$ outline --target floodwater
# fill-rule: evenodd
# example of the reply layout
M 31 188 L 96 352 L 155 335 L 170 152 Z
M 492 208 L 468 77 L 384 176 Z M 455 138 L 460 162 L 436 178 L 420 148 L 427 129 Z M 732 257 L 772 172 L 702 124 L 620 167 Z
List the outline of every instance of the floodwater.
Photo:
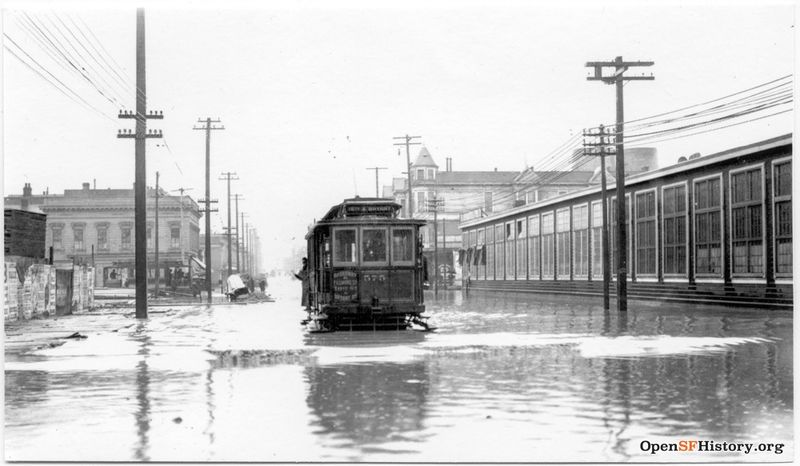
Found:
M 103 330 L 92 331 L 92 317 L 74 317 L 70 322 L 89 338 L 5 359 L 5 459 L 16 461 L 492 461 L 550 462 L 555 461 L 787 461 L 793 457 L 792 314 L 787 312 L 631 302 L 627 317 L 605 314 L 595 298 L 509 294 L 476 294 L 465 299 L 459 291 L 441 292 L 439 301 L 427 294 L 427 308 L 439 330 L 435 333 L 403 332 L 304 334 L 299 324 L 304 315 L 298 304 L 299 283 L 274 279 L 270 289 L 277 303 L 170 309 L 142 322 L 120 315 L 103 317 Z M 678 442 L 684 440 L 770 444 L 771 452 L 643 452 L 642 445 Z

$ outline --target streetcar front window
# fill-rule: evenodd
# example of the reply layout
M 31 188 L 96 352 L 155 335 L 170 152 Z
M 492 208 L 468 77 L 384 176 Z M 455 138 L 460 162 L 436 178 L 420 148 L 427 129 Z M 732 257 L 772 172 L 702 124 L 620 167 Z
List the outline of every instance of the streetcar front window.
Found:
M 409 228 L 404 228 L 402 229 L 396 228 L 392 230 L 392 263 L 398 265 L 413 265 L 413 230 Z
M 367 228 L 362 229 L 362 262 L 369 265 L 386 264 L 388 261 L 386 234 L 386 229 Z
M 334 229 L 334 265 L 353 265 L 357 262 L 356 249 L 356 229 Z

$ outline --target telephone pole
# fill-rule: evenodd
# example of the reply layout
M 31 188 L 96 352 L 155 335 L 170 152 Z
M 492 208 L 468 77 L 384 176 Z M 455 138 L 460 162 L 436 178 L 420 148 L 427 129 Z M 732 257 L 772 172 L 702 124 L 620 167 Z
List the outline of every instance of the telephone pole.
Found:
M 239 237 L 240 233 L 239 228 L 239 208 L 238 201 L 244 199 L 241 194 L 234 194 L 235 204 L 235 219 L 236 223 L 235 225 L 236 237 L 235 241 L 236 247 L 236 256 L 237 272 L 242 273 L 241 265 L 240 260 L 240 254 Z
M 382 197 L 379 194 L 379 170 L 385 170 L 389 168 L 383 167 L 370 167 L 365 169 L 370 170 L 374 170 L 375 172 L 375 180 L 376 198 Z
M 607 194 L 606 195 L 607 183 L 605 157 L 615 154 L 615 146 L 607 144 L 606 138 L 607 132 L 605 127 L 601 124 L 597 133 L 593 133 L 584 131 L 584 138 L 589 137 L 599 137 L 599 142 L 593 143 L 584 143 L 587 155 L 600 157 L 601 169 L 601 192 L 602 214 L 602 233 L 601 242 L 603 269 L 603 278 L 604 310 L 610 310 L 610 261 L 608 231 Z
M 651 61 L 644 61 L 626 62 L 619 56 L 610 62 L 586 62 L 586 67 L 594 68 L 594 75 L 586 78 L 590 81 L 601 81 L 607 84 L 615 84 L 616 90 L 616 136 L 615 140 L 616 152 L 616 161 L 617 231 L 617 247 L 618 267 L 617 274 L 618 312 L 627 312 L 627 239 L 626 216 L 624 154 L 624 114 L 623 87 L 625 81 L 640 80 L 654 80 L 654 76 L 624 76 L 625 71 L 632 67 L 642 67 L 651 66 L 655 63 Z M 604 67 L 611 67 L 615 70 L 613 76 L 603 76 L 602 71 Z
M 439 275 L 438 263 L 438 210 L 443 201 L 444 200 L 435 195 L 433 199 L 428 200 L 427 206 L 428 210 L 432 210 L 434 214 L 434 265 L 434 293 L 436 298 L 438 298 L 438 273 Z
M 246 236 L 245 238 L 246 230 L 246 225 L 244 220 L 246 215 L 244 211 L 240 213 L 241 221 L 241 226 L 242 230 L 241 237 L 241 250 L 242 268 L 245 269 L 247 268 L 246 255 Z
M 407 134 L 404 136 L 392 138 L 396 140 L 402 139 L 404 142 L 395 143 L 392 145 L 399 146 L 403 145 L 406 147 L 407 163 L 407 177 L 408 181 L 407 192 L 407 206 L 408 218 L 413 218 L 412 189 L 411 180 L 412 182 L 412 174 L 410 156 L 410 145 L 421 145 L 421 142 L 412 142 L 413 139 L 421 139 L 421 136 L 410 136 Z
M 192 130 L 204 130 L 206 133 L 206 151 L 205 166 L 206 170 L 205 199 L 200 200 L 201 203 L 205 203 L 205 207 L 204 211 L 206 216 L 205 223 L 205 267 L 206 265 L 205 282 L 206 288 L 208 295 L 207 301 L 210 305 L 212 301 L 211 295 L 212 291 L 211 270 L 211 229 L 210 214 L 213 211 L 210 207 L 210 203 L 217 202 L 210 199 L 210 135 L 212 130 L 225 130 L 224 126 L 213 126 L 212 123 L 220 123 L 219 119 L 212 120 L 210 117 L 203 120 L 198 118 L 198 123 L 203 123 L 206 125 L 200 127 L 194 126 Z
M 148 113 L 146 107 L 146 88 L 145 17 L 143 8 L 138 8 L 136 16 L 136 112 L 126 111 L 119 111 L 119 119 L 136 119 L 134 134 L 129 130 L 119 130 L 116 137 L 135 139 L 134 225 L 135 247 L 136 319 L 142 319 L 147 318 L 147 264 L 146 219 L 147 215 L 146 204 L 146 146 L 145 142 L 147 138 L 162 138 L 161 130 L 155 131 L 147 130 L 146 119 L 163 119 L 163 112 L 154 112 Z
M 227 259 L 228 265 L 227 267 L 228 271 L 227 276 L 229 277 L 232 273 L 232 250 L 231 227 L 231 203 L 230 184 L 231 180 L 239 180 L 235 172 L 222 172 L 220 180 L 224 180 L 227 179 L 227 240 L 228 250 Z
M 155 222 L 153 236 L 154 234 L 155 259 L 154 257 L 155 265 L 155 293 L 154 295 L 157 299 L 159 295 L 160 268 L 159 270 L 159 200 L 160 195 L 159 190 L 159 184 L 160 174 L 156 170 L 155 204 Z

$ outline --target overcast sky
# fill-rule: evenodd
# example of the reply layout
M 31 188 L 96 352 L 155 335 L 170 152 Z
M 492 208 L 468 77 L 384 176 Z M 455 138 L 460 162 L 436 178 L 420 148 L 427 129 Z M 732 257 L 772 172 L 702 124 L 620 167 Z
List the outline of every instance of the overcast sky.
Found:
M 615 120 L 614 88 L 587 80 L 586 60 L 653 60 L 654 81 L 629 82 L 625 88 L 625 119 L 639 118 L 724 96 L 794 72 L 794 4 L 790 2 L 637 4 L 605 2 L 567 4 L 473 3 L 466 5 L 397 2 L 378 8 L 368 3 L 343 3 L 334 8 L 322 3 L 226 6 L 192 3 L 192 7 L 149 7 L 146 11 L 148 109 L 164 110 L 164 121 L 150 120 L 149 127 L 163 130 L 170 152 L 156 139 L 148 141 L 148 184 L 154 184 L 157 169 L 165 189 L 192 187 L 191 196 L 201 197 L 204 187 L 204 133 L 191 130 L 199 117 L 219 117 L 227 130 L 212 133 L 212 196 L 223 204 L 211 224 L 221 232 L 225 194 L 219 173 L 232 170 L 240 174 L 232 189 L 246 198 L 240 205 L 260 231 L 267 266 L 277 265 L 289 247 L 301 244 L 307 225 L 345 197 L 374 195 L 374 172 L 365 168 L 381 165 L 381 185 L 403 172 L 406 156 L 398 156 L 392 136 L 420 135 L 440 167 L 451 156 L 455 170 L 518 170 L 544 163 L 539 159 L 584 127 Z M 30 182 L 35 192 L 60 193 L 96 179 L 98 188 L 129 188 L 133 183 L 134 153 L 132 140 L 116 139 L 117 128 L 133 128 L 132 120 L 115 120 L 119 106 L 105 99 L 81 77 L 59 65 L 33 37 L 28 17 L 55 30 L 63 21 L 65 33 L 96 35 L 130 86 L 117 92 L 129 108 L 134 107 L 135 8 L 97 9 L 92 3 L 71 9 L 32 8 L 27 4 L 5 4 L 3 31 L 49 71 L 111 120 L 72 101 L 3 50 L 4 193 L 20 193 L 23 183 Z M 657 145 L 662 166 L 694 152 L 707 154 L 792 131 L 792 113 L 741 126 Z M 85 71 L 96 79 L 114 80 L 101 64 L 86 60 L 98 69 Z

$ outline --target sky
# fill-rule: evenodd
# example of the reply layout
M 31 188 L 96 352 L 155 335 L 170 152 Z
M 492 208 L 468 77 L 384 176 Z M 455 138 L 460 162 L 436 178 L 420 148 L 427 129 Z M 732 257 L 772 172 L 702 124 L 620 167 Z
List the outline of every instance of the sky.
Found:
M 630 81 L 624 88 L 626 121 L 718 98 L 793 73 L 795 67 L 794 2 L 657 2 L 644 6 L 630 2 L 408 2 L 310 2 L 291 3 L 149 3 L 146 9 L 147 109 L 164 111 L 164 120 L 151 120 L 147 127 L 162 130 L 166 140 L 148 140 L 147 154 L 148 185 L 154 185 L 157 170 L 164 189 L 191 188 L 194 199 L 204 194 L 205 134 L 192 129 L 199 118 L 219 118 L 226 130 L 211 133 L 211 198 L 220 199 L 220 212 L 212 216 L 212 228 L 220 232 L 226 215 L 224 171 L 238 173 L 231 192 L 244 195 L 239 207 L 260 233 L 266 268 L 277 267 L 292 248 L 302 247 L 307 225 L 345 197 L 374 195 L 374 167 L 379 166 L 381 186 L 405 171 L 405 154 L 400 155 L 392 137 L 417 134 L 440 166 L 451 156 L 454 170 L 517 170 L 548 163 L 542 158 L 582 129 L 615 120 L 615 88 L 587 79 L 586 61 L 632 60 L 653 61 L 653 81 Z M 97 3 L 55 5 L 39 2 L 5 3 L 3 14 L 4 44 L 28 60 L 9 39 L 97 110 L 77 104 L 3 49 L 3 193 L 19 194 L 25 181 L 37 192 L 59 193 L 96 180 L 97 188 L 130 188 L 134 175 L 133 141 L 115 138 L 118 128 L 133 128 L 132 120 L 115 119 L 121 104 L 134 107 L 136 3 L 120 3 L 114 10 Z M 707 154 L 791 132 L 794 124 L 792 113 L 693 137 L 657 144 L 660 166 L 672 164 L 680 155 Z M 94 68 L 84 71 L 109 94 L 118 95 L 112 103 L 91 86 L 86 79 L 53 58 L 53 51 L 40 45 L 28 20 L 63 32 L 66 51 L 70 32 L 86 46 L 85 56 L 97 42 L 108 53 L 108 62 L 85 60 Z

